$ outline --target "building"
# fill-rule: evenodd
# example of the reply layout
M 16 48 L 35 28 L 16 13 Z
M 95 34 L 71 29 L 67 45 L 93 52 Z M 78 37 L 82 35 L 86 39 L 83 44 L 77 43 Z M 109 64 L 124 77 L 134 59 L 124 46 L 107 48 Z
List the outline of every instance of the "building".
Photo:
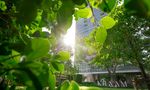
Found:
M 98 80 L 98 82 L 96 81 L 99 77 L 101 75 L 108 74 L 108 71 L 97 67 L 89 64 L 90 58 L 92 57 L 88 56 L 85 56 L 88 58 L 81 58 L 84 60 L 77 60 L 77 57 L 75 60 L 75 66 L 76 66 L 78 70 L 77 74 L 79 74 L 83 76 L 84 77 L 83 81 L 88 82 L 95 82 L 99 85 L 102 86 L 106 86 L 106 82 L 104 79 Z M 95 24 L 91 22 L 91 19 L 86 19 L 82 18 L 78 20 L 76 24 L 76 39 L 80 40 L 81 38 L 86 37 L 96 26 L 97 28 L 98 23 Z M 133 77 L 133 75 L 138 74 L 140 74 L 140 69 L 137 67 L 130 65 L 121 65 L 116 68 L 116 72 L 117 74 L 121 74 L 122 76 L 122 74 L 127 75 L 130 77 L 129 81 L 123 82 L 122 83 L 124 84 L 120 84 L 120 85 L 116 83 L 117 86 L 121 86 L 124 87 L 128 85 L 126 84 L 132 84 L 132 81 L 131 81 Z M 102 17 L 106 16 L 106 14 L 96 9 L 94 9 L 94 14 L 97 21 L 99 21 Z M 111 82 L 107 82 L 108 83 L 107 86 L 113 86 L 110 84 L 112 84 Z M 80 43 L 82 45 L 79 45 L 83 47 L 82 43 Z M 75 42 L 78 44 L 78 41 Z M 77 52 L 76 50 L 78 50 L 77 48 L 75 51 Z

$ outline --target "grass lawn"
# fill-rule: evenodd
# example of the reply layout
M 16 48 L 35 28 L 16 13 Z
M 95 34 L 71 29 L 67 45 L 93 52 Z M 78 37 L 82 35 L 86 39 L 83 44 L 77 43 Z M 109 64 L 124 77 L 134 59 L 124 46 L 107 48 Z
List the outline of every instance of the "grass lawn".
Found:
M 94 87 L 90 87 L 82 86 L 81 85 L 80 90 L 133 90 L 135 89 L 130 89 L 126 88 L 128 89 L 124 88 L 106 88 Z

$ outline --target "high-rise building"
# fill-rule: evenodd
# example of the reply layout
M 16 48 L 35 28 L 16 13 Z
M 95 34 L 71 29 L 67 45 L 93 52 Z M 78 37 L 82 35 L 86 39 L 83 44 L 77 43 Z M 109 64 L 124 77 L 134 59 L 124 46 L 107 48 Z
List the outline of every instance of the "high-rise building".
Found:
M 81 53 L 81 52 L 77 50 L 81 50 L 78 47 L 79 46 L 84 48 L 83 44 L 82 43 L 83 42 L 80 42 L 81 39 L 89 35 L 89 34 L 93 29 L 97 27 L 99 23 L 98 23 L 101 18 L 107 15 L 106 14 L 106 13 L 99 11 L 101 10 L 94 9 L 93 12 L 94 10 L 94 15 L 96 22 L 92 23 L 94 22 L 91 22 L 91 18 L 87 19 L 82 18 L 77 21 L 76 26 L 76 36 L 77 42 L 76 40 L 76 45 L 78 45 L 76 50 L 75 49 L 76 53 Z M 86 77 L 88 79 L 83 81 L 87 81 L 90 82 L 94 81 L 93 76 L 101 74 L 108 74 L 108 71 L 106 70 L 104 70 L 98 67 L 90 65 L 89 63 L 90 59 L 94 56 L 90 56 L 84 55 L 84 58 L 81 58 L 83 60 L 76 60 L 80 58 L 76 58 L 75 59 L 75 66 L 77 67 L 78 71 L 77 75 L 78 74 L 80 74 Z M 140 72 L 139 68 L 136 67 L 131 65 L 123 66 L 123 65 L 119 67 L 117 67 L 116 72 L 117 73 L 138 73 Z M 78 43 L 79 41 L 80 43 Z M 82 54 L 84 54 L 83 52 Z
M 94 14 L 95 22 L 94 21 L 93 23 L 91 18 L 87 19 L 83 18 L 79 19 L 76 24 L 76 36 L 81 38 L 86 36 L 96 27 L 97 27 L 99 21 L 102 17 L 106 16 L 106 13 L 100 11 L 96 9 L 93 10 Z

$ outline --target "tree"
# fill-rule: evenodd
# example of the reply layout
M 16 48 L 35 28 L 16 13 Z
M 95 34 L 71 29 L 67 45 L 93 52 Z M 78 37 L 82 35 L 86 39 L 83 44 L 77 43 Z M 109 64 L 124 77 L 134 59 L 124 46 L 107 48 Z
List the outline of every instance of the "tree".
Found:
M 148 58 L 144 60 L 143 60 L 145 56 L 143 56 L 143 50 L 149 51 L 147 47 L 147 50 L 144 43 L 144 39 L 145 35 L 142 33 L 146 32 L 146 27 L 148 27 L 149 20 L 148 20 L 134 16 L 126 14 L 126 11 L 123 16 L 126 16 L 124 17 L 120 17 L 121 21 L 120 19 L 120 25 L 118 25 L 120 30 L 123 34 L 121 35 L 124 35 L 126 43 L 127 43 L 130 50 L 132 50 L 131 55 L 132 53 L 132 59 L 131 59 L 132 61 L 131 60 L 132 63 L 138 65 L 141 70 L 142 75 L 145 79 L 146 84 L 147 82 L 147 86 L 149 89 L 149 80 L 146 80 L 147 77 L 148 79 L 148 77 L 145 72 L 145 68 L 146 68 L 144 64 L 145 60 L 147 62 L 149 62 Z M 127 57 L 131 58 L 130 57 L 129 56 L 127 56 Z M 121 25 L 122 27 L 119 26 Z M 123 22 L 122 20 L 123 18 Z M 143 41 L 142 39 L 143 37 Z M 145 50 L 144 48 L 145 46 Z
M 1 0 L 0 3 L 0 69 L 1 69 L 0 73 L 0 77 L 2 80 L 0 83 L 0 88 L 3 89 L 9 88 L 10 89 L 14 89 L 16 86 L 21 85 L 26 86 L 28 90 L 29 89 L 34 89 L 41 90 L 44 88 L 49 87 L 50 90 L 54 90 L 55 88 L 56 79 L 55 74 L 57 72 L 63 72 L 64 70 L 64 62 L 65 62 L 70 59 L 70 55 L 63 51 L 55 51 L 59 36 L 67 30 L 71 25 L 72 20 L 72 16 L 74 13 L 74 9 L 81 4 L 85 4 L 82 2 L 78 5 L 79 4 L 75 2 L 77 1 L 65 0 L 54 0 L 56 1 L 50 0 L 22 0 L 18 1 L 12 0 Z M 78 90 L 78 85 L 74 82 L 69 82 L 69 86 L 65 88 L 77 88 Z M 41 30 L 44 28 L 49 29 L 45 32 Z M 86 9 L 86 6 L 82 7 Z
M 113 81 L 115 78 L 115 76 L 117 67 L 121 66 L 122 65 L 126 65 L 128 62 L 128 64 L 132 62 L 131 61 L 128 57 L 127 59 L 127 54 L 129 54 L 130 53 L 131 56 L 131 53 L 132 52 L 129 52 L 130 50 L 126 42 L 124 42 L 124 38 L 121 32 L 119 32 L 118 27 L 115 25 L 114 27 L 107 31 L 108 33 L 106 40 L 103 45 L 102 48 L 96 56 L 91 62 L 91 64 L 93 64 L 99 67 L 107 70 L 109 75 Z M 125 47 L 127 48 L 124 48 Z
M 97 46 L 102 47 L 98 50 L 101 50 L 97 53 L 97 57 L 95 58 L 95 62 L 93 61 L 95 63 L 102 66 L 105 66 L 106 69 L 110 64 L 111 67 L 111 64 L 107 62 L 112 62 L 114 61 L 110 61 L 109 58 L 113 59 L 113 57 L 116 58 L 118 58 L 118 56 L 124 60 L 126 61 L 133 62 L 131 63 L 140 67 L 142 75 L 145 79 L 146 84 L 147 82 L 147 87 L 150 88 L 149 85 L 149 80 L 146 80 L 148 77 L 145 72 L 144 67 L 145 69 L 144 61 L 149 62 L 149 53 L 148 55 L 149 48 L 143 43 L 146 43 L 149 37 L 149 34 L 145 35 L 144 32 L 148 32 L 146 31 L 149 30 L 149 24 L 148 26 L 149 20 L 149 14 L 146 12 L 150 10 L 148 9 L 141 14 L 139 14 L 139 8 L 139 7 L 134 7 L 129 5 L 134 2 L 133 0 L 129 0 L 129 2 L 124 1 L 125 9 L 124 6 L 119 8 L 117 4 L 115 8 L 111 11 L 110 16 L 114 18 L 115 20 L 119 20 L 118 21 L 114 27 L 109 30 L 114 30 L 114 34 L 112 31 L 106 31 L 111 33 L 107 35 L 113 36 L 111 37 L 107 36 L 107 38 L 105 42 L 100 46 L 99 43 L 97 43 L 93 42 L 97 45 L 94 46 Z M 139 4 L 140 0 L 136 3 L 137 5 L 141 4 L 145 7 L 147 6 L 147 4 L 143 5 L 146 1 L 142 1 Z M 120 53 L 120 55 L 115 55 L 116 53 L 112 51 L 114 50 Z M 145 50 L 147 54 L 141 53 Z M 96 34 L 94 34 L 92 38 L 95 37 Z M 144 10 L 144 8 L 142 9 L 140 7 L 140 11 L 141 10 Z M 143 54 L 147 56 L 142 56 Z M 130 11 L 134 11 L 135 12 L 130 12 Z M 88 38 L 91 39 L 91 37 Z M 106 63 L 103 62 L 106 61 Z M 148 18 L 148 19 L 144 19 L 147 18 Z M 112 42 L 110 41 L 113 40 Z M 107 44 L 105 44 L 106 42 Z M 114 62 L 113 64 L 115 64 Z M 108 40 L 108 43 L 107 42 Z M 109 45 L 111 46 L 108 46 Z
M 64 71 L 64 64 L 66 60 L 69 60 L 69 56 L 63 51 L 56 51 L 58 40 L 61 35 L 65 33 L 67 29 L 71 26 L 72 19 L 72 15 L 74 15 L 76 19 L 83 18 L 88 18 L 93 17 L 95 22 L 97 22 L 94 16 L 93 12 L 93 8 L 100 8 L 105 11 L 109 13 L 118 2 L 118 0 L 113 0 L 113 2 L 105 0 L 102 0 L 102 2 L 95 0 L 18 0 L 0 0 L 0 70 L 0 77 L 2 80 L 0 83 L 0 88 L 3 89 L 9 88 L 10 85 L 10 89 L 14 89 L 18 85 L 20 84 L 27 87 L 27 89 L 34 89 L 41 90 L 44 88 L 48 87 L 52 90 L 55 90 L 55 84 L 56 80 L 55 73 Z M 115 24 L 112 18 L 108 17 L 105 17 L 104 20 L 100 22 L 104 27 L 97 28 L 96 33 L 96 40 L 100 45 L 98 51 L 99 51 L 106 38 L 107 34 L 106 30 L 111 28 Z M 149 18 L 149 8 L 145 10 L 145 8 L 139 7 L 142 9 L 132 7 L 131 5 L 135 0 L 128 0 L 131 2 L 126 2 L 126 7 L 129 11 L 131 10 L 135 10 L 138 12 L 130 14 L 139 14 L 140 9 L 144 12 L 141 16 Z M 78 84 L 73 81 L 70 82 L 66 81 L 57 89 L 65 90 L 69 89 L 74 90 L 72 89 L 79 90 Z M 148 6 L 149 1 L 146 0 L 142 1 L 138 0 L 137 5 L 142 4 L 138 2 L 141 2 L 144 7 Z M 41 31 L 43 27 L 48 29 L 51 33 Z M 112 23 L 108 23 L 109 20 Z

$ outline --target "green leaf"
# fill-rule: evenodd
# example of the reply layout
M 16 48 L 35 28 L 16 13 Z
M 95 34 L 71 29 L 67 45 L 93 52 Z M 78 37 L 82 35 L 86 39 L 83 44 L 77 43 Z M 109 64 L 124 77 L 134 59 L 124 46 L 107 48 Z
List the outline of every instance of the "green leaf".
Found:
M 42 0 L 42 9 L 46 10 L 50 8 L 51 5 L 52 7 L 52 1 L 50 0 Z
M 99 8 L 105 12 L 110 12 L 112 10 L 116 3 L 116 0 L 101 0 L 103 1 L 99 4 Z
M 11 58 L 8 60 L 3 61 L 4 63 L 5 61 L 5 65 L 12 66 L 16 66 L 20 61 L 20 53 L 16 52 L 18 51 L 12 50 L 12 54 L 11 55 L 15 57 Z M 3 57 L 1 57 L 0 58 L 2 58 L 2 61 L 3 59 Z M 8 58 L 8 57 L 7 56 L 7 58 Z
M 94 23 L 95 21 L 94 17 L 93 16 L 90 20 L 90 22 Z
M 20 63 L 20 67 L 22 67 L 29 68 L 33 73 L 34 74 L 35 74 L 43 87 L 45 87 L 49 85 L 50 84 L 49 79 L 50 78 L 51 78 L 49 74 L 49 68 L 47 63 L 42 63 L 38 61 L 32 61 L 28 62 Z
M 147 18 L 148 17 L 150 17 L 150 12 L 149 14 L 150 10 L 150 1 L 148 0 L 135 0 L 137 1 L 133 0 L 126 0 L 124 1 L 125 7 L 126 8 L 128 13 L 132 15 L 134 15 Z
M 50 70 L 49 75 L 49 81 L 48 79 L 49 83 L 50 90 L 55 90 L 56 81 L 56 77 L 55 74 L 53 74 Z
M 16 56 L 13 58 L 17 63 L 20 61 L 20 53 L 14 50 L 12 50 L 12 56 Z
M 58 11 L 57 15 L 57 19 L 59 27 L 61 30 L 67 30 L 72 24 L 72 16 L 74 12 L 74 5 L 72 1 L 70 0 L 63 0 L 63 4 L 62 5 Z
M 70 85 L 69 90 L 79 90 L 79 86 L 75 81 L 71 81 Z
M 49 68 L 47 63 L 42 63 L 38 61 L 32 61 L 28 62 L 20 63 L 21 68 L 22 67 L 29 68 L 32 72 L 33 74 L 37 76 L 38 79 L 42 86 L 43 87 L 49 86 L 50 85 L 52 81 L 50 80 L 54 80 L 51 78 L 54 77 L 49 74 Z
M 50 44 L 48 39 L 42 38 L 35 38 L 31 40 L 32 48 L 33 51 L 28 55 L 29 60 L 30 59 L 34 59 L 39 58 L 43 56 L 47 55 L 50 49 Z
M 37 75 L 39 75 L 40 72 L 42 72 L 42 68 L 43 64 L 41 62 L 37 61 L 29 61 L 31 62 L 26 62 L 18 64 L 21 66 L 19 67 L 25 67 L 29 68 Z
M 11 65 L 12 66 L 17 65 L 20 61 L 20 57 L 21 59 L 20 53 L 14 50 L 12 50 L 12 56 L 15 56 L 13 58 L 7 61 L 6 62 L 6 63 Z
M 71 90 L 69 88 L 70 84 L 71 83 L 67 80 L 65 81 L 61 84 L 60 90 Z
M 100 21 L 100 23 L 107 29 L 108 29 L 112 28 L 115 24 L 116 23 L 114 19 L 108 16 L 103 17 Z
M 95 36 L 96 41 L 100 43 L 101 44 L 103 44 L 105 41 L 107 36 L 107 32 L 105 28 L 101 27 L 99 27 L 96 32 L 96 38 Z
M 23 68 L 22 71 L 25 71 L 28 76 L 30 79 L 30 81 L 31 79 L 33 84 L 35 88 L 35 89 L 42 90 L 42 85 L 40 81 L 39 80 L 38 76 L 35 76 L 37 75 L 33 73 L 35 72 L 31 72 L 33 71 L 27 68 Z
M 63 72 L 64 70 L 64 66 L 61 62 L 53 61 L 52 60 L 51 64 L 56 71 Z
M 35 89 L 31 79 L 29 77 L 26 72 L 24 72 L 23 70 L 22 71 L 15 70 L 12 72 L 12 77 L 13 77 L 13 79 L 16 77 L 19 78 L 19 81 L 20 83 L 24 83 L 25 86 L 27 86 L 27 87 L 33 87 Z M 14 77 L 15 76 L 15 77 Z
M 61 57 L 59 59 L 63 60 L 64 61 L 71 59 L 70 58 L 70 53 L 67 51 L 61 51 L 57 54 Z
M 41 71 L 35 70 L 38 71 L 39 74 L 38 77 L 43 87 L 49 86 L 50 82 L 51 81 L 52 83 L 53 80 L 54 79 L 50 77 L 51 75 L 49 73 L 49 68 L 48 63 L 42 63 L 42 67 L 38 67 L 40 70 Z M 48 79 L 49 77 L 50 79 Z M 50 80 L 51 78 L 52 80 Z M 37 62 L 37 61 L 36 60 L 36 62 Z M 37 68 L 36 67 L 36 69 L 37 69 Z M 54 84 L 55 86 L 55 83 Z
M 88 53 L 89 55 L 93 55 L 96 51 L 94 48 L 90 47 L 89 46 Z
M 88 0 L 91 6 L 95 8 L 98 8 L 99 4 L 104 0 Z
M 75 15 L 76 19 L 81 18 L 90 18 L 92 16 L 92 12 L 90 8 L 83 8 L 85 9 L 80 9 L 75 11 Z
M 49 47 L 50 45 L 48 39 L 42 38 L 36 38 L 32 39 L 32 49 L 35 51 L 44 51 L 42 52 L 47 53 L 49 51 Z M 43 50 L 38 50 L 41 49 Z
M 21 0 L 16 3 L 15 4 L 17 5 L 15 5 L 18 12 L 17 15 L 17 21 L 21 24 L 31 24 L 32 21 L 35 20 L 35 19 L 37 15 L 37 10 L 40 5 L 41 0 Z
M 75 4 L 79 5 L 83 5 L 81 4 L 85 3 L 85 0 L 72 0 Z
M 0 1 L 0 10 L 4 11 L 8 8 L 7 7 L 5 3 L 5 1 Z

